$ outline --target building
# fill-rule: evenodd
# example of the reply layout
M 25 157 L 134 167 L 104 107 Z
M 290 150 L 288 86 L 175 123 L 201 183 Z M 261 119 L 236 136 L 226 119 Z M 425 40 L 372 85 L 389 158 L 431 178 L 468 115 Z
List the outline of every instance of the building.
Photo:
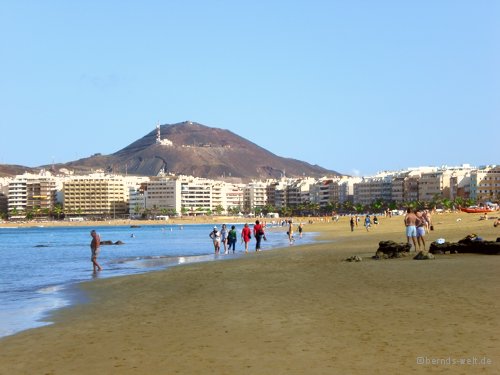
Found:
M 225 194 L 226 203 L 225 207 L 226 211 L 231 212 L 238 213 L 243 210 L 244 200 L 244 184 L 237 184 L 225 183 Z
M 339 202 L 339 186 L 338 179 L 324 179 L 316 182 L 310 189 L 310 198 L 311 202 L 317 204 L 322 208 L 326 207 L 328 204 L 333 203 Z
M 470 183 L 470 198 L 478 202 L 495 201 L 500 200 L 500 166 L 486 166 L 471 172 Z
M 267 184 L 262 182 L 258 182 L 252 182 L 248 184 L 245 188 L 244 195 L 244 207 L 247 212 L 252 212 L 257 209 L 261 209 L 265 207 L 267 203 Z
M 208 179 L 200 178 L 189 176 L 180 176 L 181 186 L 181 212 L 191 214 L 189 215 L 205 214 L 211 211 L 213 207 L 212 202 L 212 189 L 213 181 Z
M 179 178 L 175 177 L 151 177 L 150 180 L 142 184 L 145 188 L 143 191 L 144 205 L 145 209 L 153 212 L 154 213 L 159 213 L 167 211 L 178 214 L 181 212 L 181 182 Z M 136 198 L 134 204 L 138 203 Z
M 66 215 L 75 216 L 96 216 L 100 217 L 105 216 L 114 218 L 128 215 L 128 203 L 126 199 L 125 184 L 122 176 L 91 175 L 87 176 L 81 176 L 71 177 L 64 181 L 63 186 L 63 201 L 64 211 Z
M 316 180 L 312 178 L 302 178 L 300 179 L 295 179 L 290 181 L 286 188 L 287 201 L 289 207 L 296 207 L 303 204 L 307 203 L 311 201 L 310 196 L 310 187 L 315 184 Z
M 41 217 L 49 217 L 57 203 L 57 181 L 49 172 L 43 171 L 39 175 L 31 174 L 25 174 L 17 176 L 10 181 L 8 188 L 8 208 L 11 218 L 25 218 L 26 216 Z
M 354 184 L 354 203 L 356 204 L 369 205 L 378 200 L 388 202 L 392 200 L 392 186 L 393 174 L 387 174 L 380 176 L 365 178 L 360 182 Z

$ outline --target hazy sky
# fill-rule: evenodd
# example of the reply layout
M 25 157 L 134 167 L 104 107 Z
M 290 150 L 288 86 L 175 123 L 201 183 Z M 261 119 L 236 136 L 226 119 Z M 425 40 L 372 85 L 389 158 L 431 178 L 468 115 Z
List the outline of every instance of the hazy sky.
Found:
M 500 104 L 500 2 L 496 0 L 362 1 L 292 1 L 188 1 L 130 1 L 94 0 L 78 1 L 0 0 L 0 163 L 34 166 L 69 161 L 96 153 L 112 154 L 153 130 L 156 125 L 192 120 L 213 127 L 228 129 L 280 156 L 291 157 L 347 174 L 369 175 L 381 170 L 392 170 L 421 165 L 498 164 Z

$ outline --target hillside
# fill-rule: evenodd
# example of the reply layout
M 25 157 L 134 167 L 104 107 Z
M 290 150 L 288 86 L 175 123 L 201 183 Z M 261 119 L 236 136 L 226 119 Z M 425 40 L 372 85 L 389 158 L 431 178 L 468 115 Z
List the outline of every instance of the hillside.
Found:
M 181 174 L 209 178 L 233 177 L 242 179 L 261 178 L 279 178 L 285 174 L 289 177 L 298 177 L 302 176 L 319 177 L 327 175 L 337 175 L 337 172 L 328 170 L 319 166 L 293 159 L 280 157 L 228 130 L 210 127 L 192 122 L 183 122 L 178 124 L 160 125 L 161 143 L 157 143 L 157 130 L 152 131 L 133 143 L 111 155 L 97 155 L 57 166 L 82 171 L 103 169 L 117 173 L 124 173 L 149 176 L 156 175 L 163 170 L 168 173 Z

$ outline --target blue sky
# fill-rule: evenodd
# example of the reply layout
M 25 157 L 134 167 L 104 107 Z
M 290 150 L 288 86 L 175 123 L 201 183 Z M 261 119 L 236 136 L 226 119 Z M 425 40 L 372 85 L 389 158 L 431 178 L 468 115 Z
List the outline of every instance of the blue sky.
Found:
M 96 153 L 113 153 L 153 130 L 157 124 L 175 123 L 188 120 L 232 131 L 280 156 L 291 157 L 347 174 L 371 175 L 378 171 L 425 165 L 498 164 L 500 104 L 500 2 L 494 0 L 464 1 L 457 0 L 423 1 L 182 1 L 48 1 L 2 0 L 0 4 L 0 125 L 0 163 L 32 166 L 69 161 Z

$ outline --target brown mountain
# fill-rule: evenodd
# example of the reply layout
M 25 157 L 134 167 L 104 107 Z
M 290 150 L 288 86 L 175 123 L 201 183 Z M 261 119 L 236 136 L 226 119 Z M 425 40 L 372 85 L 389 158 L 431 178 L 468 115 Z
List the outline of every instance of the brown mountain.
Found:
M 259 178 L 278 178 L 284 175 L 291 177 L 297 177 L 304 176 L 317 177 L 328 175 L 338 175 L 338 173 L 294 159 L 280 157 L 237 135 L 228 130 L 210 127 L 188 121 L 180 123 L 160 126 L 162 144 L 157 142 L 157 131 L 153 130 L 142 138 L 113 154 L 109 155 L 102 155 L 98 154 L 65 164 L 64 167 L 81 171 L 100 169 L 120 173 L 151 176 L 156 175 L 163 170 L 168 173 L 188 175 L 210 178 L 233 177 L 242 179 Z M 170 141 L 173 145 L 165 145 Z
M 26 172 L 30 172 L 34 173 L 39 171 L 39 169 L 32 168 L 24 166 L 16 165 L 0 164 L 0 177 L 10 177 L 12 176 L 24 174 Z

